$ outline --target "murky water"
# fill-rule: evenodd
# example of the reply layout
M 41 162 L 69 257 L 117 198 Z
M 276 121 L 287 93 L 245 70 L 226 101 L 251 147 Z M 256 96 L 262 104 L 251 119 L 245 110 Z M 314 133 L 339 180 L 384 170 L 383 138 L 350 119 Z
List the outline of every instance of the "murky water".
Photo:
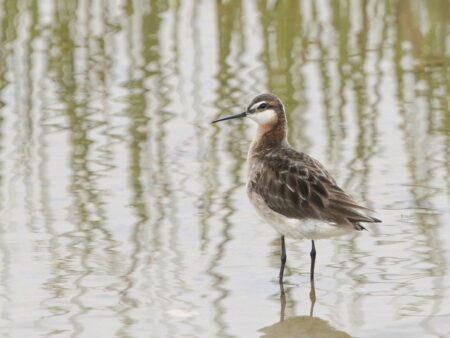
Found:
M 450 4 L 446 1 L 176 1 L 0 0 L 0 336 L 5 337 L 338 337 L 450 337 L 450 331 L 450 44 Z M 245 194 L 245 156 L 254 128 L 248 120 L 213 126 L 209 122 L 221 115 L 240 112 L 254 95 L 270 90 L 284 99 L 289 116 L 291 144 L 321 160 L 356 199 L 375 209 L 384 223 L 370 226 L 370 232 L 318 242 L 314 310 L 310 317 L 309 242 L 287 241 L 286 298 L 280 298 L 277 276 L 279 265 L 279 238 L 273 230 L 258 219 Z

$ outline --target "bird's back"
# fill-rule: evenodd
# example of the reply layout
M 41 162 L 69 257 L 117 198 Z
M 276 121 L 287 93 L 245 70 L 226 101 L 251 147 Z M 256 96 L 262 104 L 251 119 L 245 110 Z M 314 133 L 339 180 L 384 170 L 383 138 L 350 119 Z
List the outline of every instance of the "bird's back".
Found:
M 279 214 L 291 219 L 306 220 L 318 220 L 342 227 L 351 228 L 358 230 L 365 229 L 359 222 L 379 222 L 378 219 L 366 215 L 370 210 L 358 204 L 336 184 L 334 180 L 321 163 L 304 153 L 295 151 L 287 144 L 281 144 L 277 147 L 273 147 L 249 151 L 249 171 L 247 189 L 250 196 L 257 196 L 264 201 L 267 207 Z

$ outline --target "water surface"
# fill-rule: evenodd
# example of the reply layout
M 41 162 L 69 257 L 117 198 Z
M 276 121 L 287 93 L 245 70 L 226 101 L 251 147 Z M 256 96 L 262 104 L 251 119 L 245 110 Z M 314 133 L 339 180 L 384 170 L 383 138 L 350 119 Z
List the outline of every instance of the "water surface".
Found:
M 5 337 L 272 337 L 318 336 L 335 337 L 450 337 L 450 105 L 450 7 L 447 1 L 138 1 L 0 0 L 0 336 Z M 340 184 L 359 201 L 376 210 L 383 223 L 370 225 L 368 232 L 317 242 L 315 301 L 312 317 L 309 276 L 309 241 L 287 241 L 286 298 L 282 299 L 277 281 L 279 265 L 279 236 L 259 219 L 245 195 L 245 155 L 255 129 L 248 120 L 212 126 L 209 121 L 226 114 L 241 112 L 253 96 L 268 90 L 283 98 L 288 112 L 290 144 L 324 162 Z

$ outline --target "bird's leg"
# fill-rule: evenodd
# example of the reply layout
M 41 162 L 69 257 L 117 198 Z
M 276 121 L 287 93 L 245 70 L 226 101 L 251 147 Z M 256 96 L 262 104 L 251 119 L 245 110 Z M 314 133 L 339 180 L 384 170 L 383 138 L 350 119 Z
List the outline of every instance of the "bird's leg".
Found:
M 310 279 L 310 281 L 313 281 L 314 279 L 314 272 L 315 264 L 316 252 L 315 247 L 314 240 L 312 240 L 312 248 L 310 253 L 311 261 Z
M 281 237 L 281 244 L 282 248 L 281 253 L 281 265 L 279 275 L 279 283 L 282 284 L 283 282 L 283 277 L 286 260 L 287 258 L 286 253 L 285 242 L 285 238 L 283 234 Z

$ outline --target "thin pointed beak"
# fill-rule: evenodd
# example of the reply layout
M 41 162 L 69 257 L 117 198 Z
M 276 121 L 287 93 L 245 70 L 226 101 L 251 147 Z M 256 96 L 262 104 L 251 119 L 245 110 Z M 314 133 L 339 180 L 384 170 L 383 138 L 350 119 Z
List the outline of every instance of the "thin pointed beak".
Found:
M 219 119 L 216 120 L 211 122 L 212 123 L 216 123 L 222 121 L 233 119 L 245 117 L 247 116 L 247 112 L 242 112 L 244 113 L 241 113 L 233 115 Z

